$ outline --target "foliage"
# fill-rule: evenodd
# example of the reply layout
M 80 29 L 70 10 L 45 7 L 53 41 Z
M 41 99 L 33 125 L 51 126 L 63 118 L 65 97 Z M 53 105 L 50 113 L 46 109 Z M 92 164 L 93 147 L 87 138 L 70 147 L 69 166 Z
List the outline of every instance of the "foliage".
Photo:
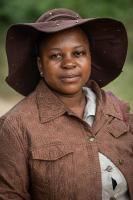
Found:
M 22 1 L 18 0 L 8 1 L 10 0 L 1 0 L 0 3 L 0 9 L 1 7 L 0 16 L 0 24 L 9 24 L 19 22 L 30 21 L 34 20 L 42 13 L 47 10 L 51 8 L 62 7 L 71 8 L 76 10 L 81 14 L 84 16 L 90 17 L 99 16 L 107 16 L 111 17 L 120 18 L 125 21 L 129 21 L 133 18 L 133 14 L 132 10 L 133 4 L 132 0 L 109 0 L 111 1 L 103 0 L 77 0 L 79 1 L 71 0 L 52 0 L 46 1 L 42 0 L 38 1 L 34 0 L 29 1 L 25 0 Z

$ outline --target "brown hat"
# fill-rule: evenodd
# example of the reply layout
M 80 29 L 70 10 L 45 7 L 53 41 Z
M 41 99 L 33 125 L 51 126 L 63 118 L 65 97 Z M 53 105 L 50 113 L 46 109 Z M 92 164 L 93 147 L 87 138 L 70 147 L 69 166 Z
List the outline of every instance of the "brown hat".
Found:
M 33 91 L 40 79 L 41 78 L 38 69 L 36 60 L 35 47 L 36 42 L 41 32 L 46 33 L 52 33 L 56 32 L 73 27 L 79 26 L 83 28 L 89 39 L 91 36 L 91 46 L 92 66 L 92 70 L 90 79 L 95 80 L 101 88 L 106 85 L 117 77 L 121 72 L 123 67 L 127 52 L 127 34 L 124 25 L 120 22 L 116 20 L 108 18 L 93 18 L 85 19 L 81 18 L 78 14 L 71 10 L 59 8 L 51 10 L 43 14 L 36 22 L 32 23 L 28 23 L 12 25 L 7 32 L 6 45 L 7 59 L 8 57 L 9 74 L 6 79 L 7 83 L 18 92 L 26 96 Z

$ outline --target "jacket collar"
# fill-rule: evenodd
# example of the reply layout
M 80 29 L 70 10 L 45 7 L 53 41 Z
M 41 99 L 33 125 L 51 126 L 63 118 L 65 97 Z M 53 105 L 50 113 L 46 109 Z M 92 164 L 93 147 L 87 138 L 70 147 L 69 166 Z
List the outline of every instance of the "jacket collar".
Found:
M 36 96 L 37 104 L 39 112 L 39 115 L 41 123 L 43 123 L 56 118 L 62 115 L 66 112 L 70 111 L 70 110 L 66 108 L 62 101 L 50 90 L 43 80 L 41 80 L 36 89 Z M 97 99 L 97 106 L 96 113 L 101 113 L 100 114 L 102 118 L 103 115 L 110 115 L 121 120 L 123 120 L 123 118 L 122 113 L 118 104 L 118 100 L 116 101 L 114 97 L 111 93 L 106 93 L 99 87 L 95 81 L 89 81 L 89 82 L 88 86 L 95 92 Z M 97 114 L 96 115 L 97 118 Z
M 106 103 L 105 110 L 105 114 L 110 115 L 120 120 L 124 120 L 122 112 L 120 105 L 121 104 L 120 100 L 116 97 L 110 92 L 106 92 Z
M 101 89 L 99 87 L 95 82 L 91 82 L 90 88 L 91 87 L 95 93 L 97 97 L 97 104 L 95 120 L 92 127 L 92 131 L 95 136 L 101 128 L 102 129 L 106 123 L 109 118 L 107 117 L 112 115 L 113 119 L 109 124 L 107 127 L 107 132 L 109 132 L 116 137 L 118 137 L 122 134 L 128 131 L 129 129 L 128 125 L 125 120 L 123 114 L 122 109 L 123 105 L 118 98 L 113 95 L 113 94 L 109 92 L 105 92 Z M 121 106 L 122 104 L 122 108 Z
M 41 123 L 43 123 L 58 117 L 66 112 L 67 110 L 64 104 L 59 99 L 48 87 L 43 80 L 41 80 L 36 89 L 36 96 L 37 104 L 39 112 L 39 115 Z
M 110 92 L 106 92 L 100 88 L 96 82 L 94 81 L 90 81 L 89 83 L 89 87 L 92 88 L 92 89 L 96 95 L 96 105 L 97 103 L 96 108 L 97 106 L 96 111 L 96 113 L 101 113 L 101 116 L 105 115 L 109 115 L 119 119 L 122 120 L 123 120 L 123 116 L 121 111 L 120 108 L 118 101 L 118 99 Z

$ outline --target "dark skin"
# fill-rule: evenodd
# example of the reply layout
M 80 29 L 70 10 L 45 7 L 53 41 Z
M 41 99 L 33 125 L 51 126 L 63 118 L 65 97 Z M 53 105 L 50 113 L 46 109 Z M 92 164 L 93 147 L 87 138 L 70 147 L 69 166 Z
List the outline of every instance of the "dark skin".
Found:
M 43 76 L 45 81 L 48 85 L 56 94 L 67 107 L 77 114 L 78 117 L 83 118 L 84 109 L 86 104 L 86 99 L 84 94 L 82 88 L 86 83 L 90 77 L 91 69 L 91 58 L 88 38 L 84 32 L 80 28 L 76 27 L 76 28 L 67 29 L 67 30 L 52 34 L 46 39 L 41 42 L 39 51 L 39 55 L 37 59 L 38 67 L 40 72 L 43 72 Z

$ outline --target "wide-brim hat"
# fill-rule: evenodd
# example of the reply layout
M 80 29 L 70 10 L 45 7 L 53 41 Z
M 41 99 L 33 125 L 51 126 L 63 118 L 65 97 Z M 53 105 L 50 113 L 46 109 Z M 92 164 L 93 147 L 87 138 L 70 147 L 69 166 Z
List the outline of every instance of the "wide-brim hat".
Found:
M 81 18 L 78 14 L 71 10 L 59 8 L 51 10 L 43 14 L 38 20 L 33 23 L 27 23 L 12 25 L 8 30 L 6 40 L 6 49 L 9 69 L 9 73 L 6 79 L 6 82 L 19 93 L 25 96 L 32 92 L 38 83 L 41 78 L 38 70 L 36 58 L 35 47 L 40 33 L 53 33 L 67 29 L 73 27 L 79 26 L 85 30 L 89 40 L 91 37 L 91 46 L 92 68 L 90 80 L 91 79 L 95 80 L 101 88 L 106 85 L 117 77 L 118 77 L 122 70 L 125 60 L 127 52 L 127 35 L 126 30 L 123 24 L 119 21 L 113 19 L 107 18 L 93 18 L 85 19 Z

